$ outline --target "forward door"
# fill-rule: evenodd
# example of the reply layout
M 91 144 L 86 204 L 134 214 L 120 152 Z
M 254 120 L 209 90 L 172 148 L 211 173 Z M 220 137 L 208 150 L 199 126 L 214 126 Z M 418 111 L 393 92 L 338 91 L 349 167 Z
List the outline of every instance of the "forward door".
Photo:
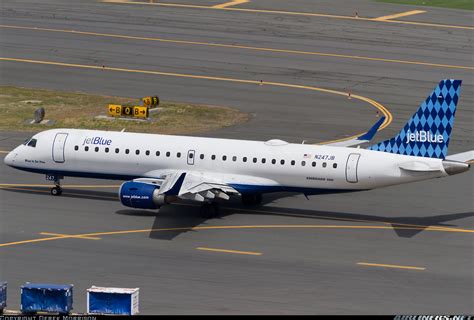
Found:
M 53 161 L 54 161 L 58 163 L 64 163 L 65 161 L 65 146 L 68 135 L 67 133 L 57 133 L 54 140 L 52 149 L 52 153 Z

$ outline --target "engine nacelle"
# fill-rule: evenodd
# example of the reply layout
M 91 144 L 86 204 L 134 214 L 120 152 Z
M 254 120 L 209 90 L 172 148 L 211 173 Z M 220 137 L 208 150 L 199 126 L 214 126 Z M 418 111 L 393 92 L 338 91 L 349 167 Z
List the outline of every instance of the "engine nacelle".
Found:
M 147 209 L 157 209 L 164 204 L 168 204 L 174 200 L 174 197 L 163 195 L 158 194 L 159 190 L 159 186 L 151 184 L 139 182 L 130 181 L 122 184 L 119 190 L 119 195 L 121 203 L 125 206 L 134 208 Z

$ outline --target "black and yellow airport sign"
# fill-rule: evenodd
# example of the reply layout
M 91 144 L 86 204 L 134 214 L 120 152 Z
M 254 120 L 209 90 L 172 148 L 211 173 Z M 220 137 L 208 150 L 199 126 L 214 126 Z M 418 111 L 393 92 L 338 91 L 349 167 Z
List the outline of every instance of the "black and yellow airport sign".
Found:
M 149 115 L 148 108 L 144 106 L 139 106 L 121 105 L 109 104 L 108 107 L 108 115 L 114 117 L 129 117 L 146 119 Z
M 108 107 L 108 115 L 114 117 L 120 117 L 122 114 L 122 106 L 120 105 L 113 104 L 109 104 Z
M 133 109 L 133 117 L 138 118 L 148 118 L 149 114 L 148 108 L 143 106 L 134 106 Z
M 158 96 L 148 96 L 141 99 L 143 104 L 143 106 L 150 108 L 152 107 L 156 107 L 159 105 L 160 101 Z

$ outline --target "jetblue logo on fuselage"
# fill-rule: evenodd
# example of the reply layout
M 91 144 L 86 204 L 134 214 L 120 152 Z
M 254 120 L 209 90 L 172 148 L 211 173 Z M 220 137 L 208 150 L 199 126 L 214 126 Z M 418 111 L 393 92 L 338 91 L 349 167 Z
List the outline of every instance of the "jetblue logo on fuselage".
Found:
M 83 143 L 82 145 L 90 144 L 93 145 L 111 145 L 112 141 L 111 139 L 107 139 L 100 137 L 92 137 L 90 138 L 85 138 Z
M 412 134 L 409 130 L 407 133 L 406 138 L 406 143 L 413 142 L 422 142 L 439 143 L 443 143 L 444 139 L 443 135 L 439 134 L 437 135 L 430 132 L 425 131 L 421 130 L 422 131 L 417 131 L 413 133 Z

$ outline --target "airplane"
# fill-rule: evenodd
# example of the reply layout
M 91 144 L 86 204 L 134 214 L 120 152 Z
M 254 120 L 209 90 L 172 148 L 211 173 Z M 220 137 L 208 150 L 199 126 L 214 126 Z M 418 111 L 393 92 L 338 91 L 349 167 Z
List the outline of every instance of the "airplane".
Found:
M 59 196 L 62 192 L 60 182 L 65 176 L 124 180 L 118 193 L 122 205 L 139 209 L 156 209 L 179 200 L 192 200 L 202 203 L 201 212 L 203 217 L 212 218 L 218 215 L 218 199 L 228 200 L 231 196 L 240 196 L 244 205 L 257 205 L 261 203 L 263 194 L 274 192 L 289 192 L 310 195 L 359 191 L 448 176 L 468 171 L 474 150 L 448 156 L 448 146 L 454 123 L 456 108 L 460 96 L 461 80 L 446 79 L 441 81 L 397 135 L 392 138 L 370 146 L 365 149 L 359 145 L 370 141 L 384 121 L 383 117 L 366 133 L 350 140 L 323 145 L 294 144 L 277 139 L 265 141 L 253 141 L 106 131 L 71 129 L 52 129 L 38 133 L 10 152 L 3 161 L 10 167 L 30 172 L 45 174 L 47 180 L 53 181 L 55 185 L 51 190 L 52 195 Z

